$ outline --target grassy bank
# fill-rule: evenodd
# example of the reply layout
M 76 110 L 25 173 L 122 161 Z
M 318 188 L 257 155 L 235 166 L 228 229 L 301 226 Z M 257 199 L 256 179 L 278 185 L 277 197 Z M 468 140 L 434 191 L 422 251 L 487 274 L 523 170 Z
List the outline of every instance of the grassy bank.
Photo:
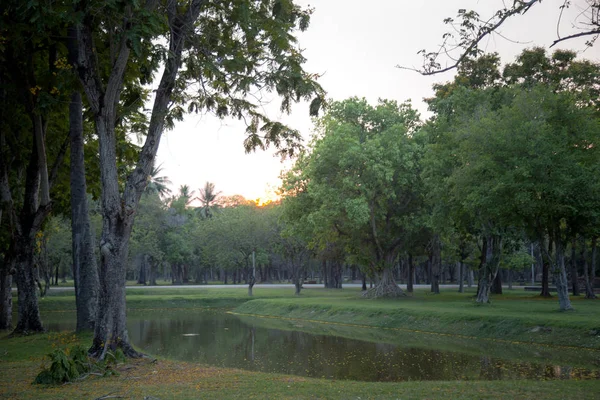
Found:
M 587 398 L 600 391 L 600 381 L 489 381 L 376 383 L 326 380 L 216 368 L 170 360 L 135 360 L 118 366 L 119 375 L 104 378 L 91 375 L 82 381 L 66 385 L 52 386 L 31 385 L 42 361 L 40 357 L 54 346 L 66 346 L 81 342 L 89 343 L 89 337 L 80 338 L 69 334 L 45 334 L 30 337 L 11 339 L 10 350 L 4 349 L 0 361 L 0 397 L 8 399 L 80 399 L 115 398 L 138 399 L 276 399 L 387 399 L 391 398 L 414 399 L 434 398 L 471 399 L 550 399 Z M 2 338 L 0 342 L 3 347 L 8 339 Z
M 597 369 L 600 361 L 600 343 L 596 329 L 600 331 L 600 302 L 574 299 L 575 312 L 559 313 L 555 299 L 545 300 L 531 294 L 515 291 L 494 299 L 491 305 L 477 306 L 472 300 L 472 293 L 462 294 L 447 291 L 436 297 L 420 290 L 414 296 L 396 300 L 366 300 L 354 289 L 335 290 L 307 289 L 298 297 L 293 296 L 293 289 L 255 289 L 255 296 L 249 300 L 246 289 L 161 289 L 135 289 L 128 291 L 127 303 L 133 317 L 151 312 L 163 314 L 188 312 L 194 309 L 221 308 L 262 317 L 245 317 L 255 325 L 276 329 L 296 330 L 413 347 L 458 351 L 473 354 L 483 353 L 504 358 L 528 360 L 538 357 L 552 363 L 554 357 L 563 364 Z M 80 382 L 54 387 L 30 385 L 42 364 L 43 356 L 57 346 L 70 346 L 76 343 L 90 344 L 90 335 L 79 337 L 69 333 L 50 333 L 20 338 L 0 337 L 0 398 L 30 399 L 95 398 L 110 396 L 135 399 L 151 398 L 164 399 L 212 398 L 364 399 L 389 398 L 416 399 L 445 397 L 455 399 L 540 399 L 589 398 L 592 393 L 600 393 L 600 381 L 473 381 L 377 383 L 325 380 L 210 367 L 197 364 L 163 359 L 154 362 L 144 359 L 119 366 L 120 375 L 106 378 L 91 376 Z M 75 311 L 73 292 L 55 292 L 40 302 L 43 319 L 69 318 Z
M 344 324 L 361 325 L 400 330 L 450 334 L 456 336 L 494 339 L 509 342 L 533 343 L 566 347 L 577 347 L 600 349 L 600 302 L 577 298 L 573 299 L 574 312 L 559 312 L 556 299 L 543 299 L 530 293 L 511 291 L 505 295 L 494 298 L 492 304 L 478 305 L 472 300 L 472 293 L 462 294 L 451 292 L 434 295 L 424 291 L 417 291 L 414 295 L 398 300 L 366 300 L 356 296 L 329 298 L 325 301 L 316 297 L 260 299 L 245 302 L 236 308 L 235 312 L 240 314 L 290 318 L 299 320 L 329 322 Z

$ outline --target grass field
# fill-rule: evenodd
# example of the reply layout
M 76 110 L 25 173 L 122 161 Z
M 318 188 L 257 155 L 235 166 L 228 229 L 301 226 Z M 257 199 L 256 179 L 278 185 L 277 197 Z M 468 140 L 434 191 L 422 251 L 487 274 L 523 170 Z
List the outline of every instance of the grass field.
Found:
M 391 343 L 402 341 L 405 345 L 431 347 L 458 346 L 468 352 L 486 351 L 516 358 L 539 352 L 539 348 L 570 363 L 599 368 L 600 362 L 600 302 L 574 298 L 575 312 L 559 313 L 556 299 L 541 299 L 534 294 L 516 290 L 495 298 L 491 305 L 479 306 L 472 301 L 473 293 L 459 294 L 449 290 L 437 296 L 419 290 L 413 296 L 397 300 L 368 300 L 361 298 L 359 290 L 349 289 L 337 290 L 305 289 L 299 297 L 293 296 L 293 289 L 257 288 L 252 299 L 247 298 L 247 289 L 165 289 L 136 289 L 128 291 L 128 307 L 133 316 L 160 309 L 175 312 L 206 308 L 226 309 L 237 314 L 244 314 L 255 323 L 279 329 L 291 329 Z M 165 359 L 154 361 L 144 359 L 120 365 L 120 375 L 106 378 L 91 376 L 80 382 L 53 387 L 30 385 L 43 362 L 43 356 L 56 346 L 68 347 L 76 343 L 90 344 L 90 335 L 76 336 L 70 333 L 48 333 L 28 337 L 0 339 L 0 398 L 30 399 L 99 398 L 106 396 L 135 399 L 234 398 L 345 399 L 388 398 L 417 399 L 426 398 L 505 399 L 552 399 L 595 398 L 600 392 L 600 381 L 478 381 L 378 383 L 324 380 L 217 368 Z M 40 301 L 42 316 L 46 318 L 74 312 L 73 292 L 55 292 Z

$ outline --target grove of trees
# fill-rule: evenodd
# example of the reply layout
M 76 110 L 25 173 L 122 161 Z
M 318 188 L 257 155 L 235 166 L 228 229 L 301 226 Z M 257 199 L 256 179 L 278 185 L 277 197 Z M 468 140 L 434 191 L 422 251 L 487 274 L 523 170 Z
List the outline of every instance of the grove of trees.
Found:
M 317 281 L 332 289 L 341 288 L 344 280 L 362 281 L 365 297 L 404 297 L 399 281 L 411 292 L 415 283 L 425 281 L 438 294 L 441 282 L 458 281 L 460 291 L 477 281 L 476 303 L 489 303 L 491 293 L 502 293 L 502 280 L 528 280 L 532 263 L 540 274 L 542 296 L 550 296 L 551 283 L 556 287 L 560 310 L 572 310 L 568 291 L 595 299 L 593 288 L 597 267 L 597 239 L 600 233 L 600 102 L 600 64 L 578 59 L 573 52 L 561 50 L 549 54 L 542 48 L 525 49 L 514 62 L 502 66 L 497 54 L 480 55 L 476 44 L 499 24 L 488 23 L 472 38 L 475 26 L 463 32 L 463 49 L 453 81 L 434 85 L 435 95 L 427 100 L 431 117 L 425 121 L 410 104 L 381 99 L 374 105 L 360 98 L 326 102 L 316 75 L 303 70 L 305 60 L 294 35 L 308 28 L 312 9 L 302 9 L 291 0 L 179 1 L 53 1 L 46 3 L 5 0 L 0 7 L 0 329 L 12 328 L 12 279 L 18 288 L 18 317 L 14 334 L 44 331 L 37 300 L 51 284 L 67 277 L 74 277 L 79 330 L 94 329 L 91 355 L 100 359 L 119 347 L 127 356 L 140 356 L 129 343 L 126 325 L 125 280 L 154 285 L 167 278 L 173 284 L 220 282 L 246 283 L 251 297 L 255 282 L 292 281 L 298 296 L 305 281 Z M 196 191 L 183 184 L 174 195 L 155 160 L 162 133 L 189 112 L 244 119 L 247 126 L 245 145 L 247 151 L 274 146 L 281 155 L 296 156 L 293 167 L 282 173 L 281 200 L 261 207 L 238 196 L 224 197 L 210 181 Z M 293 102 L 307 100 L 317 133 L 304 149 L 299 132 L 265 116 L 255 90 L 275 93 L 281 101 L 281 111 L 289 113 Z M 498 15 L 498 23 L 539 3 L 518 1 Z M 436 53 L 429 54 L 432 71 L 440 71 Z M 464 22 L 480 21 L 476 15 L 463 11 Z

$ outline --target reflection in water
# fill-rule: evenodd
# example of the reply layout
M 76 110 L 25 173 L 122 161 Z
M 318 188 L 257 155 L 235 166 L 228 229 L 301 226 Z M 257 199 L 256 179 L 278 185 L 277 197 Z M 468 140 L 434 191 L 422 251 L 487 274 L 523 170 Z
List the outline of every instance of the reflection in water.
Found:
M 158 313 L 151 317 L 129 316 L 129 334 L 134 345 L 149 354 L 217 366 L 305 376 L 366 381 L 454 380 L 545 379 L 600 379 L 600 372 L 570 367 L 501 360 L 485 355 L 475 355 L 452 351 L 443 351 L 399 346 L 385 343 L 375 343 L 325 335 L 316 335 L 298 331 L 290 331 L 254 326 L 247 318 L 243 321 L 232 315 L 216 312 L 200 312 L 192 311 L 188 314 Z M 51 329 L 70 329 L 63 323 L 47 325 Z

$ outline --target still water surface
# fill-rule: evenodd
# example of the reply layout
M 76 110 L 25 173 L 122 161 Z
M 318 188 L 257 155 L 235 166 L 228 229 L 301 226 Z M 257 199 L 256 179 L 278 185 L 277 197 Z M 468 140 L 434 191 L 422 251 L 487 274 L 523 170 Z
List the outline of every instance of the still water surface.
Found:
M 131 314 L 128 319 L 130 339 L 139 350 L 153 355 L 223 367 L 324 378 L 370 381 L 445 380 L 554 379 L 600 379 L 600 371 L 593 367 L 569 366 L 572 359 L 578 360 L 580 356 L 567 354 L 565 359 L 546 359 L 554 350 L 537 351 L 515 360 L 510 343 L 492 346 L 490 342 L 481 344 L 473 350 L 471 340 L 465 348 L 453 344 L 429 347 L 421 343 L 418 336 L 401 338 L 402 333 L 392 333 L 394 344 L 353 339 L 364 334 L 359 327 L 355 334 L 346 332 L 345 337 L 311 333 L 290 328 L 307 328 L 301 325 L 291 325 L 285 330 L 269 326 L 270 322 L 259 318 L 242 318 L 221 312 L 184 311 L 164 313 L 158 312 Z M 47 320 L 48 330 L 74 329 L 74 320 Z M 600 365 L 600 352 L 591 355 L 591 363 Z M 376 334 L 378 329 L 368 328 Z

